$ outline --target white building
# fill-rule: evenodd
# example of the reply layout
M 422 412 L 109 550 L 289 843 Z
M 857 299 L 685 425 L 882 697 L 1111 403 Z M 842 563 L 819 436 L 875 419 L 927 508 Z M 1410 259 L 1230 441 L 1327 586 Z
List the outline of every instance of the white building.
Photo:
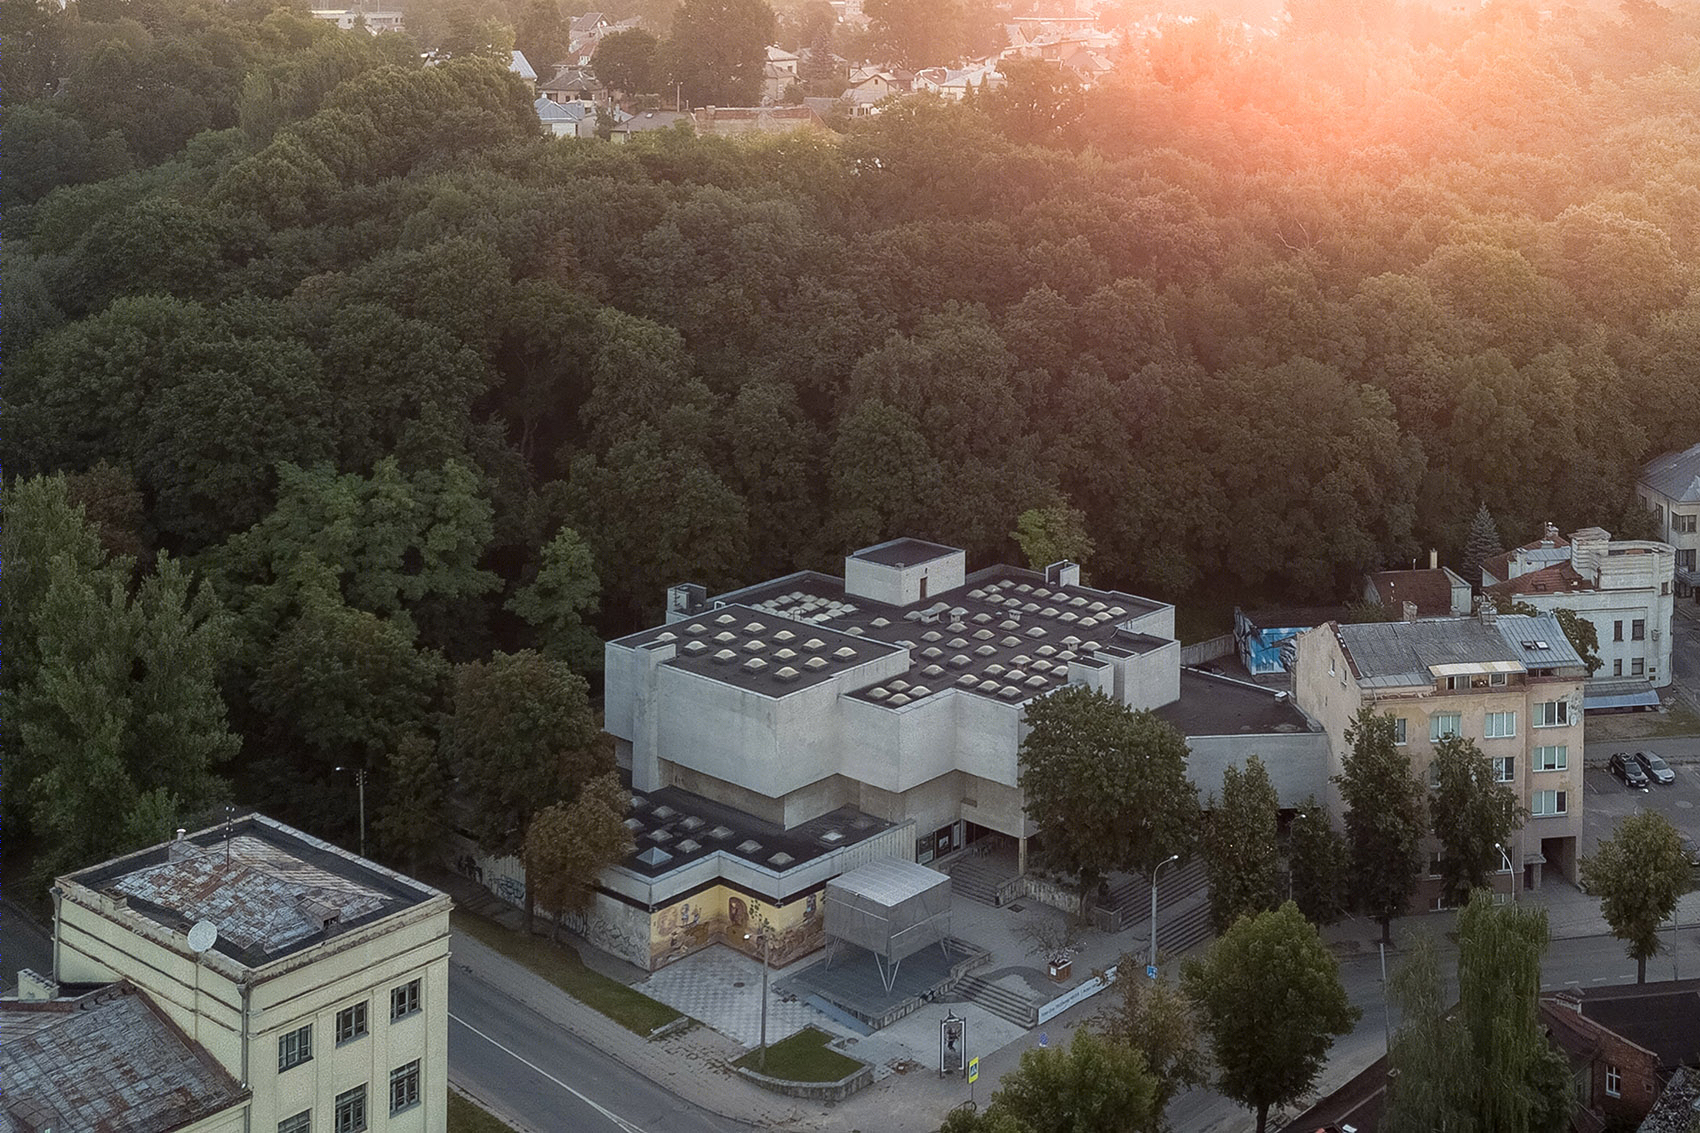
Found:
M 1678 596 L 1700 598 L 1700 501 L 1700 442 L 1687 449 L 1660 456 L 1644 466 L 1637 483 L 1637 495 L 1656 514 L 1663 541 L 1675 549 L 1675 580 Z
M 310 13 L 313 17 L 334 23 L 344 31 L 363 25 L 368 32 L 374 35 L 390 31 L 401 31 L 404 26 L 404 13 L 397 11 L 389 11 L 350 9 L 313 9 Z
M 1655 706 L 1659 700 L 1650 690 L 1665 687 L 1671 682 L 1675 549 L 1667 543 L 1635 540 L 1612 540 L 1609 533 L 1597 527 L 1585 528 L 1564 539 L 1550 524 L 1542 538 L 1486 561 L 1482 566 L 1485 595 L 1530 604 L 1543 613 L 1569 608 L 1595 626 L 1602 667 L 1595 675 L 1597 682 L 1645 682 L 1643 686 L 1613 683 L 1590 688 L 1589 707 Z M 1633 705 L 1624 697 L 1641 696 Z
M 450 901 L 447 895 L 262 816 L 251 816 L 60 878 L 55 888 L 54 984 L 129 983 L 252 1095 L 245 1129 L 291 1133 L 345 1129 L 444 1133 L 447 1120 L 447 986 Z

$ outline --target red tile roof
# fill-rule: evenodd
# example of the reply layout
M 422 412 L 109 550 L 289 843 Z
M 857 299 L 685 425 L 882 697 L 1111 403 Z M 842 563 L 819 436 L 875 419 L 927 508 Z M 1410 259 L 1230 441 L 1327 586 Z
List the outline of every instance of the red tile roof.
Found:
M 1567 561 L 1521 575 L 1486 588 L 1485 593 L 1495 597 L 1513 597 L 1521 595 L 1576 592 L 1595 590 L 1594 584 L 1580 574 Z
M 1419 617 L 1444 617 L 1452 614 L 1452 587 L 1450 579 L 1445 570 L 1429 569 L 1378 572 L 1369 576 L 1383 605 L 1396 613 L 1401 610 L 1403 602 L 1410 601 L 1417 605 Z

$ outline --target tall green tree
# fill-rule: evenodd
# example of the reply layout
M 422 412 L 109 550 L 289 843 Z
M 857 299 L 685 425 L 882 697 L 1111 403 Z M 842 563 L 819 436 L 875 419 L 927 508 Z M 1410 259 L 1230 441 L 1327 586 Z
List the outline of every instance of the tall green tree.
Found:
M 1447 905 L 1462 905 L 1474 889 L 1487 887 L 1490 874 L 1498 870 L 1510 852 L 1510 837 L 1522 825 L 1526 812 L 1519 806 L 1517 793 L 1505 782 L 1498 782 L 1493 764 L 1473 740 L 1452 735 L 1436 743 L 1429 771 L 1431 786 L 1429 806 L 1433 834 L 1441 843 L 1440 865 L 1443 899 Z
M 671 82 L 681 84 L 683 100 L 687 106 L 753 106 L 758 102 L 766 59 L 765 48 L 773 40 L 776 24 L 773 8 L 764 0 L 684 0 L 674 14 L 671 35 L 662 51 L 663 65 Z
M 1344 838 L 1335 830 L 1328 808 L 1311 795 L 1300 806 L 1289 827 L 1288 866 L 1291 878 L 1293 899 L 1306 918 L 1319 925 L 1328 925 L 1338 920 L 1347 907 L 1349 852 Z
M 446 809 L 446 784 L 438 744 L 422 733 L 414 732 L 402 737 L 389 754 L 384 774 L 386 800 L 378 811 L 375 826 L 379 844 L 406 863 L 410 872 L 417 872 L 420 862 L 441 848 L 447 830 Z
M 63 477 L 37 478 L 7 487 L 0 503 L 7 518 L 0 541 L 7 568 L 0 580 L 8 643 L 15 643 L 0 694 L 6 729 L 5 767 L 9 810 L 22 815 L 43 846 L 36 873 L 40 880 L 167 837 L 175 822 L 228 796 L 228 785 L 217 772 L 241 747 L 229 728 L 218 682 L 233 647 L 230 619 L 209 588 L 195 582 L 179 563 L 162 552 L 137 583 L 133 559 L 107 556 L 79 508 L 71 504 Z
M 606 86 L 628 97 L 651 93 L 656 90 L 656 71 L 659 42 L 653 34 L 640 28 L 633 28 L 601 38 L 596 49 L 594 63 L 597 78 Z
M 1060 868 L 1078 876 L 1083 894 L 1115 868 L 1148 872 L 1171 854 L 1188 852 L 1193 842 L 1198 812 L 1196 789 L 1185 775 L 1187 747 L 1179 733 L 1149 712 L 1135 712 L 1102 693 L 1080 686 L 1068 686 L 1029 702 L 1025 717 L 1028 729 L 1019 751 L 1019 777 L 1028 816 L 1045 831 L 1046 851 Z
M 1475 891 L 1458 918 L 1458 1003 L 1449 1009 L 1443 998 L 1437 953 L 1433 941 L 1420 937 L 1390 982 L 1390 994 L 1400 1006 L 1401 1024 L 1391 1047 L 1388 1103 L 1382 1126 L 1391 1133 L 1417 1133 L 1444 1128 L 1482 1130 L 1486 1133 L 1558 1133 L 1569 1126 L 1572 1093 L 1567 1058 L 1547 1037 L 1538 1015 L 1541 958 L 1548 941 L 1545 909 L 1496 905 L 1486 891 Z
M 1602 912 L 1614 935 L 1627 943 L 1627 952 L 1637 963 L 1637 982 L 1645 983 L 1647 960 L 1661 950 L 1657 927 L 1673 914 L 1678 898 L 1688 890 L 1692 873 L 1683 853 L 1677 831 L 1660 812 L 1648 810 L 1621 819 L 1612 837 L 1600 843 L 1595 853 L 1579 860 L 1582 890 L 1601 899 Z
M 1354 902 L 1382 925 L 1384 943 L 1391 943 L 1391 919 L 1404 913 L 1415 890 L 1419 869 L 1418 846 L 1425 829 L 1424 787 L 1412 770 L 1409 756 L 1396 744 L 1394 718 L 1365 706 L 1356 716 L 1344 735 L 1350 748 L 1344 760 L 1343 773 L 1335 777 L 1346 806 L 1345 825 L 1350 858 L 1350 892 Z
M 1497 526 L 1484 501 L 1479 506 L 1471 522 L 1466 539 L 1461 567 L 1463 577 L 1474 588 L 1480 588 L 1482 584 L 1481 570 L 1485 560 L 1504 551 Z
M 1066 503 L 1060 503 L 1049 507 L 1029 509 L 1018 516 L 1015 532 L 1010 533 L 1032 569 L 1041 570 L 1053 563 L 1066 560 L 1083 567 L 1096 548 L 1088 532 L 1086 517 L 1082 512 Z
M 870 23 L 875 42 L 892 60 L 912 68 L 950 65 L 958 61 L 965 40 L 966 28 L 963 0 L 866 0 L 864 11 Z
M 1253 754 L 1243 769 L 1231 766 L 1225 769 L 1222 799 L 1209 803 L 1204 838 L 1204 856 L 1209 880 L 1211 921 L 1218 934 L 1240 917 L 1272 909 L 1279 903 L 1279 855 L 1277 841 L 1278 796 L 1261 760 Z
M 532 650 L 512 654 L 496 653 L 488 660 L 458 665 L 452 679 L 451 706 L 442 741 L 463 798 L 471 805 L 470 828 L 482 846 L 493 855 L 519 855 L 533 816 L 548 806 L 574 800 L 586 782 L 610 769 L 608 753 L 597 743 L 598 727 L 584 680 L 563 663 L 551 661 Z M 525 903 L 526 931 L 532 930 L 533 906 L 529 876 Z
M 1599 644 L 1597 628 L 1593 622 L 1581 616 L 1573 609 L 1561 607 L 1553 611 L 1555 617 L 1569 642 L 1586 664 L 1590 677 L 1604 665 L 1599 653 Z
M 1084 1027 L 1077 1030 L 1068 1047 L 1034 1048 L 1023 1052 L 1019 1067 L 1005 1075 L 985 1110 L 977 1114 L 958 1109 L 944 1125 L 942 1133 L 1116 1133 L 1149 1127 L 1156 1085 L 1147 1068 L 1144 1054 L 1127 1042 L 1103 1037 Z
M 621 860 L 635 848 L 630 832 L 624 824 L 631 797 L 611 771 L 587 782 L 571 803 L 557 803 L 536 814 L 527 830 L 523 850 L 528 889 L 552 919 L 551 937 L 557 939 L 562 915 L 584 911 L 594 897 L 596 877 L 602 869 Z
M 1209 1058 L 1195 1006 L 1176 986 L 1166 980 L 1150 981 L 1135 976 L 1144 961 L 1130 954 L 1121 956 L 1110 1004 L 1093 1019 L 1093 1026 L 1111 1040 L 1125 1043 L 1145 1054 L 1146 1068 L 1153 1080 L 1152 1103 L 1149 1116 L 1131 1128 L 1139 1133 L 1161 1133 L 1169 1127 L 1164 1117 L 1169 1103 L 1179 1091 L 1204 1085 L 1209 1079 Z
M 506 606 L 539 631 L 544 655 L 567 662 L 580 672 L 602 668 L 602 641 L 586 619 L 598 609 L 600 587 L 593 554 L 587 543 L 572 529 L 563 526 L 542 549 L 534 579 L 517 590 Z
M 1183 969 L 1182 988 L 1198 1004 L 1211 1039 L 1219 1090 L 1255 1112 L 1257 1133 L 1266 1133 L 1268 1109 L 1297 1099 L 1312 1088 L 1336 1036 L 1349 1033 L 1361 1013 L 1347 1001 L 1336 959 L 1291 901 L 1276 910 L 1241 918 L 1213 944 L 1204 958 L 1189 960 Z

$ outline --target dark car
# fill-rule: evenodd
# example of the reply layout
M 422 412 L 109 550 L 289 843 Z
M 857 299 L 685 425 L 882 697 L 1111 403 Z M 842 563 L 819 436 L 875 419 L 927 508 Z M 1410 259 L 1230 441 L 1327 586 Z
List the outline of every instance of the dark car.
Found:
M 1611 773 L 1623 781 L 1627 787 L 1645 789 L 1649 787 L 1650 781 L 1640 765 L 1630 756 L 1623 752 L 1616 752 L 1609 758 L 1608 767 Z
M 1662 785 L 1672 784 L 1675 779 L 1674 773 L 1665 761 L 1655 753 L 1646 751 L 1639 751 L 1634 754 L 1634 760 L 1651 779 Z
M 1693 867 L 1700 867 L 1700 845 L 1692 836 L 1685 834 L 1679 834 L 1679 840 L 1685 860 Z

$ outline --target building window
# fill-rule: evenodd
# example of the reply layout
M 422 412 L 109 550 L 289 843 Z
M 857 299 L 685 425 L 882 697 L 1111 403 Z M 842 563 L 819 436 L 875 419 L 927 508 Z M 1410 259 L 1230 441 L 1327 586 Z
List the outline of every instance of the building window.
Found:
M 1408 723 L 1406 718 L 1395 718 L 1394 723 L 1394 731 L 1395 743 L 1399 745 L 1405 745 L 1408 741 L 1407 731 L 1408 727 Z
M 1700 516 L 1692 514 L 1685 515 L 1673 515 L 1674 527 L 1677 533 L 1695 533 L 1700 526 Z
M 1534 750 L 1534 769 L 1541 772 L 1560 771 L 1567 770 L 1567 745 L 1552 745 L 1548 746 L 1537 746 Z
M 1442 857 L 1441 853 L 1437 851 L 1430 851 L 1428 855 L 1427 876 L 1432 877 L 1440 877 L 1442 873 L 1441 865 Z
M 1697 553 L 1694 548 L 1677 550 L 1677 567 L 1686 570 L 1695 570 Z
M 1504 673 L 1499 673 L 1490 673 L 1488 677 L 1488 684 L 1491 686 L 1506 686 L 1508 683 L 1508 675 Z
M 1613 641 L 1620 642 L 1624 640 L 1624 624 L 1622 620 L 1614 620 Z
M 1605 1090 L 1608 1096 L 1616 1098 L 1621 1096 L 1621 1070 L 1617 1065 L 1607 1063 L 1605 1074 Z
M 1631 639 L 1635 641 L 1640 641 L 1645 640 L 1645 634 L 1646 626 L 1645 619 L 1633 619 L 1631 629 Z
M 368 1033 L 368 1003 L 362 1002 L 341 1010 L 337 1014 L 335 1024 L 335 1041 L 339 1046 L 364 1036 Z
M 1641 657 L 1636 657 L 1631 659 L 1631 664 L 1630 668 L 1631 676 L 1645 676 L 1645 659 Z
M 1455 713 L 1437 713 L 1431 717 L 1431 741 L 1437 742 L 1445 738 L 1459 736 L 1461 732 L 1461 714 Z
M 1548 727 L 1567 726 L 1570 722 L 1568 718 L 1568 700 L 1556 700 L 1537 703 L 1534 707 L 1533 720 L 1535 728 Z
M 1620 678 L 1623 674 L 1623 663 L 1621 658 L 1613 659 L 1613 675 Z
M 1485 737 L 1489 739 L 1515 737 L 1517 733 L 1516 712 L 1490 712 L 1486 714 Z
M 420 979 L 415 979 L 392 989 L 390 1014 L 392 1023 L 420 1011 L 421 983 Z
M 1567 792 L 1563 790 L 1541 790 L 1531 793 L 1531 814 L 1535 817 L 1560 816 L 1567 814 Z
M 278 1133 L 311 1133 L 311 1110 L 305 1110 L 279 1122 L 277 1127 Z
M 1515 776 L 1515 757 L 1494 757 L 1492 761 L 1493 777 L 1495 782 L 1502 783 L 1508 783 L 1513 781 Z
M 281 1073 L 310 1060 L 312 1056 L 311 1023 L 280 1036 L 278 1047 L 278 1071 Z
M 364 1084 L 338 1095 L 335 1102 L 335 1133 L 361 1133 L 368 1128 L 367 1107 L 367 1088 Z
M 418 1104 L 420 1100 L 420 1062 L 416 1060 L 390 1072 L 390 1113 L 393 1115 Z

